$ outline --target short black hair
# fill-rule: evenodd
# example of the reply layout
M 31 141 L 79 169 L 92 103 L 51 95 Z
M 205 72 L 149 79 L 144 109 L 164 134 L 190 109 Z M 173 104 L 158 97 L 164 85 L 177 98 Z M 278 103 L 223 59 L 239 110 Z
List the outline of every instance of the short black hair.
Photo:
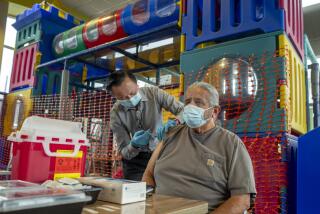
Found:
M 127 77 L 133 81 L 135 83 L 137 83 L 137 79 L 136 78 L 132 73 L 124 71 L 117 71 L 119 72 L 114 72 L 109 75 L 107 79 L 106 89 L 110 91 L 111 91 L 113 86 L 118 86 L 122 84 L 122 83 L 125 79 Z

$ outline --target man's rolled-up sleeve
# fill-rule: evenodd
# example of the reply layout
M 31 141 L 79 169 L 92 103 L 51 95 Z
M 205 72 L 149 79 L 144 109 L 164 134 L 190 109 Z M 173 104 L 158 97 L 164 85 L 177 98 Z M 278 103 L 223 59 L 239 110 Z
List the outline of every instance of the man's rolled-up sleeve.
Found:
M 158 88 L 155 88 L 154 94 L 158 99 L 159 104 L 166 110 L 170 112 L 175 115 L 177 115 L 182 112 L 184 105 L 173 96 L 169 94 L 163 90 Z

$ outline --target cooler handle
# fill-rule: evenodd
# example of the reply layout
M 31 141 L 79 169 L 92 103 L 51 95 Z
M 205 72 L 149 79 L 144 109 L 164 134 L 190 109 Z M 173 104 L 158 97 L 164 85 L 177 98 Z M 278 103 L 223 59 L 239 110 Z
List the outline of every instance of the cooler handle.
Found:
M 43 141 L 42 144 L 45 154 L 50 157 L 76 157 L 80 149 L 81 144 L 74 144 L 74 149 L 73 153 L 63 153 L 51 152 L 50 149 L 50 141 Z M 64 143 L 60 143 L 54 142 L 51 144 L 61 144 L 65 145 Z

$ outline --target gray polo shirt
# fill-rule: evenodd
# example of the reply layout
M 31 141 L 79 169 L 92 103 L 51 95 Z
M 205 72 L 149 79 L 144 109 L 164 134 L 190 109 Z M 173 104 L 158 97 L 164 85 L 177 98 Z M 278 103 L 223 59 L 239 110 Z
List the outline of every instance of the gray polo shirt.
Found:
M 129 143 L 131 139 L 136 132 L 140 130 L 150 130 L 155 137 L 157 128 L 162 125 L 162 110 L 164 109 L 170 112 L 177 116 L 183 109 L 183 104 L 175 99 L 175 98 L 161 89 L 154 87 L 143 87 L 138 90 L 142 98 L 140 102 L 137 107 L 133 108 L 127 108 L 121 105 L 117 101 L 114 105 L 110 113 L 110 125 L 116 142 L 117 142 L 119 151 L 121 152 L 123 158 L 129 160 L 137 156 L 140 151 L 153 151 L 157 142 L 158 142 L 156 138 L 153 138 L 147 147 L 141 149 L 137 149 L 133 147 Z
M 234 195 L 256 193 L 254 176 L 252 162 L 244 144 L 238 136 L 218 126 L 203 134 L 198 134 L 185 125 L 181 125 L 172 129 L 164 141 L 164 145 L 155 164 L 154 175 L 156 186 L 156 192 L 159 194 L 169 195 L 193 199 L 207 201 L 209 205 L 210 210 L 213 210 L 227 200 L 230 196 Z

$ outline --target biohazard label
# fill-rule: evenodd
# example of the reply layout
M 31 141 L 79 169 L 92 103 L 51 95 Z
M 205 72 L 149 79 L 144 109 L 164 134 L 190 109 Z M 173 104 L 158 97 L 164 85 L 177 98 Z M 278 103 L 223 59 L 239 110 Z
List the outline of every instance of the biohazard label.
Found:
M 59 179 L 55 177 L 61 177 L 61 176 L 65 177 L 69 177 L 68 175 L 70 175 L 70 177 L 78 177 L 78 173 L 80 178 L 82 162 L 83 153 L 81 150 L 77 155 L 76 157 L 56 157 L 55 165 L 55 169 L 54 178 L 57 179 Z M 58 150 L 57 153 L 61 153 L 65 154 L 68 153 L 70 154 L 74 151 L 64 150 Z M 65 174 L 67 176 L 62 176 Z

